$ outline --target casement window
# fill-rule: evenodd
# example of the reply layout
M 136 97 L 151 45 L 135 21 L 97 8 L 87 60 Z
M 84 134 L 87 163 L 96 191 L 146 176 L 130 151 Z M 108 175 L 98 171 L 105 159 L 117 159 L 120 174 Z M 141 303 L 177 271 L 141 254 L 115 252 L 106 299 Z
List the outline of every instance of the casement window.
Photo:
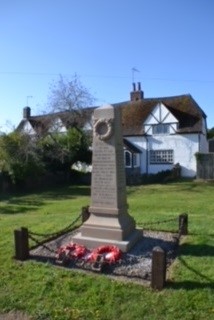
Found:
M 174 162 L 174 151 L 172 150 L 150 150 L 150 164 L 173 164 Z
M 132 167 L 132 155 L 130 151 L 126 150 L 125 151 L 125 167 L 130 167 L 128 168 Z
M 139 154 L 135 153 L 134 152 L 132 156 L 133 158 L 133 167 L 139 167 Z
M 125 167 L 130 168 L 135 167 L 139 167 L 140 161 L 140 159 L 139 154 L 135 153 L 131 153 L 130 151 L 126 150 L 124 151 L 125 155 Z
M 169 134 L 170 130 L 170 124 L 166 124 L 161 123 L 157 124 L 156 124 L 152 126 L 152 131 L 154 135 L 157 134 L 155 135 L 162 134 Z

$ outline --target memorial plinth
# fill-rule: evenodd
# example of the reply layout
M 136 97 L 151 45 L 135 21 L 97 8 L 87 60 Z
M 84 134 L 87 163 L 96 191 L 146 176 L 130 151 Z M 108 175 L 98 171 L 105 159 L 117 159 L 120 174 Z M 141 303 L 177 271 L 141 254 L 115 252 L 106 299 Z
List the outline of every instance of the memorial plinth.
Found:
M 100 245 L 117 245 L 122 251 L 127 252 L 137 241 L 141 235 L 139 231 L 135 229 L 135 221 L 128 213 L 127 207 L 126 189 L 123 145 L 121 119 L 120 109 L 109 105 L 95 109 L 94 113 L 93 136 L 92 180 L 91 189 L 91 204 L 89 208 L 90 213 L 90 217 L 82 226 L 79 233 L 73 237 L 73 241 L 83 244 L 89 248 L 93 248 Z

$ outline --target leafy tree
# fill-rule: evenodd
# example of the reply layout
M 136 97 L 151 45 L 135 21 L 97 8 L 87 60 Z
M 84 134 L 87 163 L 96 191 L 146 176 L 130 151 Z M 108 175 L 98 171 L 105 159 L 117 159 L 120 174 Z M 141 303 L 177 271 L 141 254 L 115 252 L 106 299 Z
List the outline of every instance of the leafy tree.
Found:
M 61 134 L 53 134 L 37 139 L 27 134 L 16 132 L 0 136 L 0 173 L 9 177 L 15 184 L 26 181 L 27 178 L 37 177 L 41 174 L 48 172 L 52 173 L 63 172 L 68 175 L 71 171 L 71 166 L 77 161 L 83 161 L 90 164 L 91 158 L 91 153 L 89 150 L 89 145 L 87 137 L 84 132 L 76 128 L 70 128 L 67 133 Z
M 214 137 L 214 127 L 210 128 L 212 129 L 208 129 L 207 134 L 207 138 L 210 139 Z
M 42 151 L 44 164 L 47 171 L 57 172 L 58 171 L 65 171 L 69 173 L 73 164 L 78 161 L 83 161 L 87 163 L 91 163 L 91 153 L 89 149 L 89 142 L 86 134 L 81 130 L 74 127 L 69 129 L 66 133 L 61 134 L 57 133 L 46 136 L 45 138 L 40 140 L 40 147 Z
M 39 151 L 35 140 L 27 134 L 16 132 L 11 133 L 0 136 L 0 172 L 1 172 L 9 176 L 14 183 L 24 180 L 27 176 L 32 175 L 30 176 L 36 175 L 43 170 L 43 165 L 41 159 L 39 155 Z

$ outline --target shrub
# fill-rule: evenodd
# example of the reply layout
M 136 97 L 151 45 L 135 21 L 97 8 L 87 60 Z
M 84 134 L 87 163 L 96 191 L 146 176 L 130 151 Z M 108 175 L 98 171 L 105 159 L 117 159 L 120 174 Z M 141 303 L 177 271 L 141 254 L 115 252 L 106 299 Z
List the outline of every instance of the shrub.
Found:
M 159 172 L 156 174 L 143 174 L 141 177 L 141 183 L 144 184 L 161 183 L 168 182 L 166 181 L 172 180 L 172 171 L 170 170 L 166 170 L 164 171 Z

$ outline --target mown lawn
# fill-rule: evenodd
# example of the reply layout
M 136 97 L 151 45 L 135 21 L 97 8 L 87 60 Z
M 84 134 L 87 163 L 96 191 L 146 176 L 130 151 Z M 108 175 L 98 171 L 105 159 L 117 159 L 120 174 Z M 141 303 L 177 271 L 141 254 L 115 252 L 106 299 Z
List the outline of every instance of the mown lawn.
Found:
M 56 319 L 60 320 L 75 319 L 119 319 L 123 320 L 142 319 L 154 320 L 195 319 L 214 319 L 214 184 L 208 183 L 186 182 L 181 182 L 161 185 L 150 185 L 127 188 L 129 211 L 134 217 L 138 225 L 150 228 L 149 223 L 153 223 L 151 229 L 177 231 L 178 227 L 177 221 L 157 224 L 155 222 L 175 218 L 182 213 L 189 213 L 189 235 L 182 239 L 178 257 L 170 270 L 166 287 L 163 291 L 157 292 L 139 285 L 114 281 L 102 276 L 89 275 L 59 268 L 47 264 L 37 263 L 29 260 L 23 263 L 14 260 L 14 240 L 13 233 L 15 229 L 25 226 L 32 231 L 45 232 L 52 232 L 62 229 L 72 222 L 80 213 L 81 207 L 90 204 L 90 191 L 88 187 L 78 186 L 65 187 L 31 194 L 8 195 L 0 196 L 0 314 L 13 310 L 20 310 L 38 320 L 49 320 Z

